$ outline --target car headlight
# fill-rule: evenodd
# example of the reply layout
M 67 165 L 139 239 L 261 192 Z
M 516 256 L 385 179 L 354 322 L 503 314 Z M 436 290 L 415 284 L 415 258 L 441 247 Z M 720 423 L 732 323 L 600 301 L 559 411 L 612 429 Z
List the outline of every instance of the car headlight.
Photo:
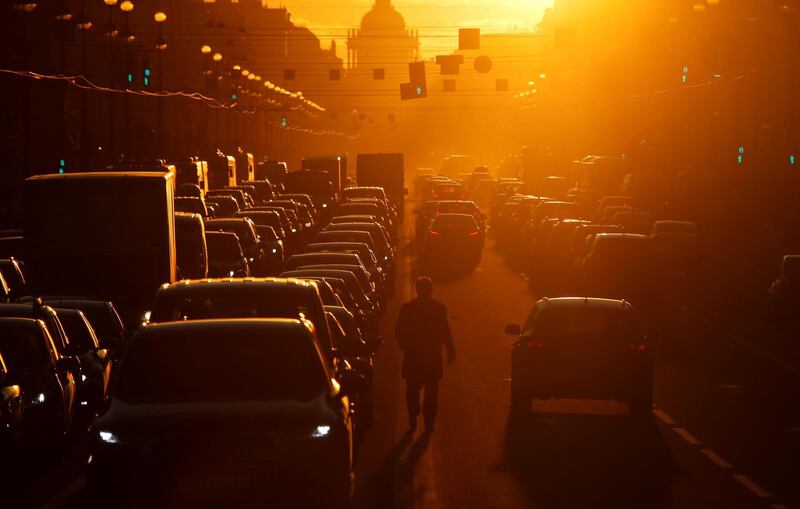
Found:
M 308 222 L 304 224 L 306 225 L 305 226 L 309 228 L 312 226 L 312 223 Z
M 46 397 L 44 393 L 38 393 L 30 398 L 27 403 L 30 405 L 38 405 L 42 404 L 46 402 Z
M 322 208 L 327 208 L 327 203 L 324 203 L 320 206 L 322 206 Z
M 86 382 L 87 378 L 85 374 L 81 374 L 81 382 Z
M 313 438 L 321 438 L 325 437 L 329 435 L 331 431 L 331 426 L 327 425 L 320 425 L 315 427 L 312 431 L 310 435 Z
M 101 441 L 108 444 L 116 444 L 120 443 L 119 437 L 115 434 L 111 432 L 107 431 L 99 431 L 98 435 Z
M 229 271 L 229 277 L 234 277 L 235 275 L 235 271 Z
M 291 229 L 292 233 L 296 233 L 297 231 L 297 229 L 293 228 Z
M 272 248 L 271 252 L 274 254 L 277 254 L 278 250 L 276 248 Z
M 250 257 L 251 258 L 248 258 L 249 263 L 253 263 L 254 262 L 254 258 Z

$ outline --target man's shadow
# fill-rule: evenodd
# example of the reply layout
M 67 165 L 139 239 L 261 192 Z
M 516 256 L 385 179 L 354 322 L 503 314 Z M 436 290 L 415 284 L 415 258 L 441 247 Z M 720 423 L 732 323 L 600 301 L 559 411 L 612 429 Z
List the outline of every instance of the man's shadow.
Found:
M 430 434 L 424 433 L 414 440 L 412 432 L 406 432 L 397 442 L 389 452 L 379 468 L 369 476 L 356 492 L 356 507 L 365 509 L 370 508 L 411 508 L 421 493 L 415 493 L 413 484 L 415 467 L 429 446 Z

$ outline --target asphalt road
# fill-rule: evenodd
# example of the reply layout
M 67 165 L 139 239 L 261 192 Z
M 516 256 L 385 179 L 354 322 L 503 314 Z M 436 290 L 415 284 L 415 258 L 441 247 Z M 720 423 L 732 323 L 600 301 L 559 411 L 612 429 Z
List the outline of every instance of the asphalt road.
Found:
M 435 279 L 434 297 L 447 305 L 458 352 L 456 364 L 445 368 L 436 431 L 429 437 L 408 434 L 400 366 L 402 358 L 392 333 L 399 304 L 411 298 L 416 267 L 408 230 L 400 244 L 397 294 L 389 305 L 382 324 L 384 344 L 375 361 L 375 423 L 361 445 L 357 477 L 357 508 L 488 508 L 677 507 L 772 508 L 800 506 L 800 370 L 792 357 L 777 354 L 776 343 L 785 348 L 793 337 L 790 331 L 750 327 L 731 330 L 677 290 L 670 291 L 656 340 L 655 409 L 651 418 L 631 418 L 625 405 L 604 401 L 536 401 L 530 415 L 512 424 L 508 417 L 509 337 L 502 334 L 505 323 L 522 321 L 535 300 L 524 277 L 510 268 L 489 243 L 476 270 Z M 75 459 L 62 465 L 52 465 L 28 476 L 19 507 L 78 508 L 83 506 L 81 463 Z
M 520 421 L 508 420 L 509 337 L 502 334 L 506 323 L 523 321 L 536 297 L 529 292 L 526 279 L 509 267 L 488 241 L 481 264 L 472 272 L 435 279 L 434 297 L 447 305 L 458 352 L 458 362 L 445 370 L 436 430 L 429 439 L 419 433 L 409 437 L 400 370 L 401 354 L 392 335 L 398 305 L 411 297 L 416 270 L 412 245 L 402 243 L 397 297 L 389 307 L 383 325 L 384 345 L 376 360 L 376 425 L 363 444 L 359 474 L 359 508 L 444 507 L 448 508 L 589 507 L 787 507 L 800 505 L 800 370 L 762 345 L 774 340 L 773 333 L 752 336 L 753 330 L 739 334 L 705 318 L 703 306 L 685 304 L 679 283 L 670 288 L 655 342 L 655 408 L 651 418 L 632 418 L 625 405 L 607 401 L 535 401 L 530 415 Z

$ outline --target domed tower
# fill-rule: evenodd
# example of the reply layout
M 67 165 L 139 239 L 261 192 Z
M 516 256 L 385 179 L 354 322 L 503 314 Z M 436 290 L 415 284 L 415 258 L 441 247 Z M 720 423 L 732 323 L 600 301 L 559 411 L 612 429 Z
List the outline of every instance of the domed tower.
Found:
M 360 29 L 350 30 L 348 34 L 348 55 L 347 60 L 349 69 L 364 69 L 368 70 L 377 69 L 395 70 L 415 60 L 418 56 L 419 44 L 417 31 L 407 30 L 403 16 L 392 7 L 391 0 L 375 0 L 373 7 L 362 17 Z

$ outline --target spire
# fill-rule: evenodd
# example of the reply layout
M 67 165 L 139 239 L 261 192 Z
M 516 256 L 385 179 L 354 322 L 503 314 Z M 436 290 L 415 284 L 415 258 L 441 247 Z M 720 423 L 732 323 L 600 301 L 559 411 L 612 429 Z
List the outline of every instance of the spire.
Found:
M 375 0 L 375 7 L 387 8 L 391 8 L 392 7 L 391 2 L 391 0 Z

